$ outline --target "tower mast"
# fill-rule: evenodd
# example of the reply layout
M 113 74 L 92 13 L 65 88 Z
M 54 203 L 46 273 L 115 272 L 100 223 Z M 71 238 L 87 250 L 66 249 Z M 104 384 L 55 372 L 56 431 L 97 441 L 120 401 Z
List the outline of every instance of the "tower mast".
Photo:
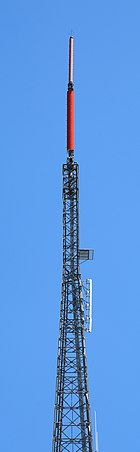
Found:
M 74 161 L 74 94 L 73 71 L 73 37 L 69 38 L 69 71 L 67 97 L 67 160 L 63 167 L 63 258 L 62 281 L 62 290 L 60 310 L 60 325 L 58 345 L 56 388 L 52 452 L 93 452 L 93 446 L 88 386 L 87 364 L 85 342 L 85 324 L 83 303 L 82 286 L 80 270 L 80 260 L 81 256 L 88 256 L 84 259 L 89 259 L 90 254 L 89 250 L 79 250 L 79 199 L 78 176 L 78 163 Z

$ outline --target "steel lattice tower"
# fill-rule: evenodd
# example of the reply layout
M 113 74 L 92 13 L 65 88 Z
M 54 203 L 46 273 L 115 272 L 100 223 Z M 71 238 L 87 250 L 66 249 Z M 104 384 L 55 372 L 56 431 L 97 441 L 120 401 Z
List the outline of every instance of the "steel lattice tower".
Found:
M 63 166 L 63 261 L 62 284 L 62 293 L 60 311 L 60 330 L 58 344 L 57 373 L 56 382 L 56 393 L 54 415 L 54 424 L 52 452 L 61 452 L 65 451 L 72 452 L 93 452 L 93 446 L 88 386 L 87 364 L 84 332 L 85 328 L 82 288 L 80 269 L 79 228 L 79 199 L 78 176 L 78 163 L 74 161 L 74 102 L 73 69 L 73 38 L 70 36 L 69 45 L 69 79 L 67 95 L 67 148 L 68 154 L 67 161 Z

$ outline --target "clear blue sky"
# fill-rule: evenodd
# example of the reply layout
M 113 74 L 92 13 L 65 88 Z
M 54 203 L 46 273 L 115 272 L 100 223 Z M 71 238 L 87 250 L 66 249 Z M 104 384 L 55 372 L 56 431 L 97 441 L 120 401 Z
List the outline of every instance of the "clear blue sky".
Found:
M 66 158 L 66 99 L 68 56 L 68 36 L 72 32 L 75 39 L 75 157 L 80 166 L 80 246 L 95 248 L 95 259 L 93 263 L 84 264 L 82 268 L 83 276 L 92 277 L 94 282 L 94 329 L 92 335 L 87 335 L 88 370 L 92 418 L 95 407 L 97 411 L 99 436 L 99 452 L 140 452 L 139 408 L 140 404 L 140 279 L 139 272 L 140 250 L 140 213 L 139 208 L 140 186 L 140 8 L 139 0 L 103 1 L 34 1 L 2 0 L 0 6 L 0 178 L 0 452 L 50 452 L 52 435 L 59 317 L 59 303 L 61 291 L 62 233 L 61 167 Z

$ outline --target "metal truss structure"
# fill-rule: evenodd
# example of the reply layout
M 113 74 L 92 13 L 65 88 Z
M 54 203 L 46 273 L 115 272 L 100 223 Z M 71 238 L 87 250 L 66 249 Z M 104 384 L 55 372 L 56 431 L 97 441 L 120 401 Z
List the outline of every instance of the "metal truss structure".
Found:
M 84 330 L 84 318 L 82 294 L 82 287 L 79 260 L 80 255 L 79 244 L 79 202 L 78 179 L 78 164 L 74 162 L 72 153 L 70 151 L 66 164 L 63 165 L 63 263 L 62 286 L 62 294 L 60 312 L 60 329 L 58 345 L 57 373 L 56 382 L 56 394 L 54 416 L 54 422 L 52 452 L 93 452 L 93 445 L 90 412 L 86 352 Z

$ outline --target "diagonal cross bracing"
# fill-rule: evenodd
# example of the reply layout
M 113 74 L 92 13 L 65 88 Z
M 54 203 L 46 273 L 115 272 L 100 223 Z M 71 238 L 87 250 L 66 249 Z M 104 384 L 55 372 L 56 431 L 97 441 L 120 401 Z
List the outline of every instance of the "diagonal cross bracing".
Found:
M 57 375 L 56 380 L 56 394 L 54 416 L 54 426 L 52 452 L 93 452 L 93 447 L 91 425 L 88 386 L 86 355 L 84 331 L 84 321 L 79 261 L 79 207 L 78 184 L 78 164 L 74 162 L 72 158 L 68 156 L 67 163 L 63 165 L 63 262 L 62 285 L 62 295 L 60 309 L 60 330 L 58 344 Z

